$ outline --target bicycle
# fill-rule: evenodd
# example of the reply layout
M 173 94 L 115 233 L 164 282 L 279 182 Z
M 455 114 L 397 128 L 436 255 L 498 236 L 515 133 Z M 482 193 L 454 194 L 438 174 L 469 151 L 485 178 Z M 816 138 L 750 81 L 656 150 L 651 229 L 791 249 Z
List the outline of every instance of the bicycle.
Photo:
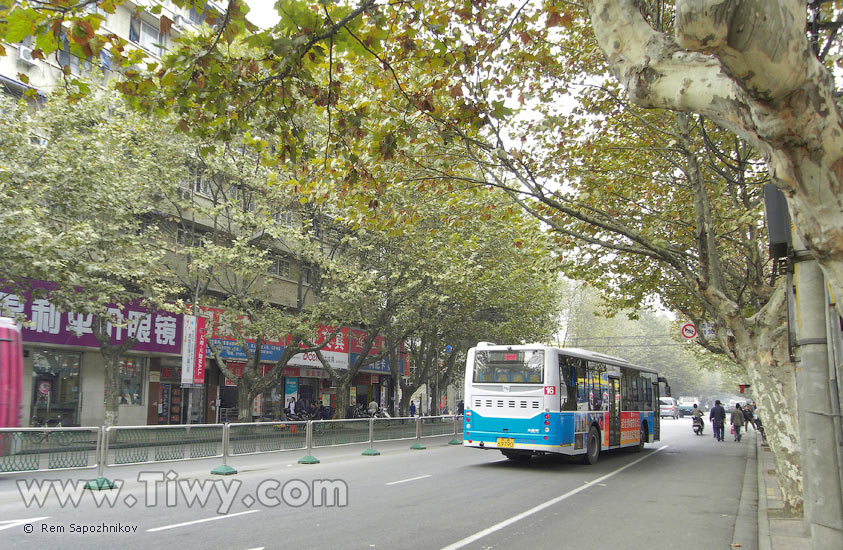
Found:
M 60 446 L 67 446 L 71 443 L 72 437 L 66 437 L 71 434 L 59 432 L 42 431 L 44 432 L 24 432 L 26 439 L 31 443 L 35 445 L 40 445 L 45 442 L 49 442 L 51 438 L 51 434 L 54 434 L 53 440 Z M 29 422 L 32 427 L 45 428 L 63 428 L 63 421 L 61 417 L 53 420 L 42 420 L 34 415 Z

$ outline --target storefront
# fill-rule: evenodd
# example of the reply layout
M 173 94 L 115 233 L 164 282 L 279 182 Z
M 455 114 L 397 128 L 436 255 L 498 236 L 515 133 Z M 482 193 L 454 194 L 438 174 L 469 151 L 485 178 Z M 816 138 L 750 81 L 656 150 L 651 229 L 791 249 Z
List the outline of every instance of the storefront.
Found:
M 74 426 L 79 425 L 81 385 L 80 381 L 82 353 L 41 348 L 29 350 L 32 361 L 32 384 L 30 414 L 30 425 L 53 425 Z
M 22 328 L 24 347 L 24 408 L 22 417 L 27 424 L 61 424 L 65 426 L 99 426 L 104 422 L 107 381 L 107 368 L 97 340 L 93 335 L 94 315 L 61 311 L 46 298 L 34 298 L 26 293 L 16 294 L 0 292 L 0 304 L 5 314 L 21 317 L 28 321 Z M 148 388 L 151 363 L 163 357 L 178 357 L 180 353 L 181 316 L 165 312 L 151 312 L 142 307 L 130 305 L 121 309 L 114 307 L 108 310 L 113 322 L 106 325 L 106 333 L 114 346 L 132 336 L 137 342 L 121 360 L 120 367 L 118 425 L 141 425 L 147 423 L 147 410 L 150 399 Z M 32 286 L 47 292 L 51 286 L 39 281 Z

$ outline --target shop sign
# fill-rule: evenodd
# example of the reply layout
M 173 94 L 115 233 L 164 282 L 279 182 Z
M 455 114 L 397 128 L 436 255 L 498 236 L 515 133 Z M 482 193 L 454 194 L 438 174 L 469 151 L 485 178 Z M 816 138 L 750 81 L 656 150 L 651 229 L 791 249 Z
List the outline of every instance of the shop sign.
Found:
M 348 327 L 343 327 L 321 350 L 321 354 L 326 361 L 332 368 L 339 369 L 349 369 L 349 331 Z M 289 365 L 309 367 L 319 367 L 323 366 L 315 352 L 307 352 L 294 355 L 289 362 Z M 333 333 L 335 329 L 322 325 L 317 332 L 316 344 L 320 344 Z
M 241 345 L 237 340 L 234 334 L 236 328 L 231 326 L 226 320 L 222 309 L 198 306 L 198 315 L 206 320 L 207 340 L 213 343 L 218 350 L 222 359 L 229 360 L 235 360 L 245 362 L 248 358 Z M 283 339 L 268 339 L 263 341 L 261 347 L 261 362 L 276 362 L 280 360 L 284 349 L 289 340 L 289 336 Z M 256 351 L 257 347 L 255 339 L 247 339 L 245 344 L 253 355 Z M 211 354 L 210 350 L 206 348 L 206 353 Z
M 226 361 L 226 367 L 239 379 L 243 374 L 246 364 L 241 362 L 234 362 Z M 261 365 L 261 376 L 266 376 L 272 369 L 273 365 L 263 364 L 265 365 Z M 225 377 L 224 386 L 229 387 L 237 387 L 237 382 L 231 380 L 227 377 Z
M 46 291 L 46 297 L 34 298 L 28 293 L 15 294 L 0 290 L 0 308 L 9 316 L 20 316 L 29 321 L 21 328 L 24 342 L 95 348 L 101 347 L 93 334 L 94 315 L 61 311 L 48 299 L 50 291 L 55 285 L 42 281 L 34 281 L 31 286 L 36 289 Z M 134 303 L 121 308 L 113 304 L 106 309 L 111 321 L 106 326 L 106 333 L 110 336 L 112 344 L 117 345 L 132 337 L 137 341 L 131 351 L 175 354 L 180 354 L 182 322 L 181 315 L 167 312 L 154 312 Z

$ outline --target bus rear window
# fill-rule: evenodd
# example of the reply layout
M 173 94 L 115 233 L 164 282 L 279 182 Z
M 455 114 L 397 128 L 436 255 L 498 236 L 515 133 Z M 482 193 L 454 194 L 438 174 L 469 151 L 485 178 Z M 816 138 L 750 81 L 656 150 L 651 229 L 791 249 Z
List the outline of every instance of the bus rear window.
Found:
M 544 354 L 543 350 L 531 351 L 518 351 L 507 350 L 503 351 L 476 351 L 473 375 L 473 382 L 543 384 Z

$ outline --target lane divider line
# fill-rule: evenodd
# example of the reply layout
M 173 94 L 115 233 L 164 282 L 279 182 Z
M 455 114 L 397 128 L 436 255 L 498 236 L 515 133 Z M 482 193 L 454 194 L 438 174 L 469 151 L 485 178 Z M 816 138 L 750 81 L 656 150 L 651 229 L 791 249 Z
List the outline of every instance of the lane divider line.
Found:
M 669 444 L 655 449 L 654 451 L 632 462 L 588 483 L 543 503 L 503 521 L 489 527 L 441 549 L 442 550 L 457 550 L 523 519 L 535 514 L 568 498 L 590 487 L 600 483 L 633 466 L 653 456 L 662 450 L 668 448 Z
M 202 523 L 224 519 L 260 512 L 260 510 L 251 510 L 232 514 L 223 515 L 197 520 L 159 527 L 145 530 L 148 532 L 156 532 L 180 527 Z
M 395 481 L 387 483 L 385 484 L 388 485 L 394 485 L 408 482 L 423 479 L 433 477 L 430 475 L 424 475 L 420 476 L 407 479 Z

